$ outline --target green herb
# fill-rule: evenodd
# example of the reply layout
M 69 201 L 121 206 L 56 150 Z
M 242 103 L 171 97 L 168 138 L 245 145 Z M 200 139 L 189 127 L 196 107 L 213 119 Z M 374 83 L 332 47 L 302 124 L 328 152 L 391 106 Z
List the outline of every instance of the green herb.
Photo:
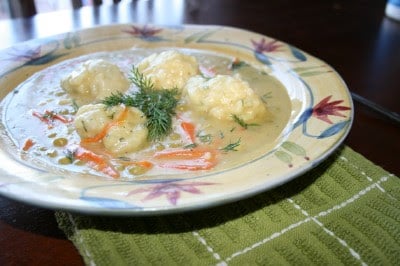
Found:
M 197 147 L 198 145 L 195 143 L 190 144 L 186 145 L 182 148 L 187 149 L 193 149 Z
M 143 90 L 150 90 L 154 89 L 154 85 L 151 80 L 152 79 L 147 78 L 141 73 L 139 71 L 134 65 L 132 68 L 132 74 L 129 78 L 131 82 L 139 88 Z
M 73 101 L 72 99 L 72 106 L 74 110 L 75 114 L 78 110 L 79 108 L 79 106 L 74 99 Z
M 249 126 L 259 126 L 259 124 L 251 123 L 252 124 L 247 123 L 236 115 L 232 115 L 234 121 L 239 124 L 242 128 L 247 129 L 248 129 Z
M 221 150 L 225 152 L 233 151 L 237 151 L 236 147 L 237 148 L 239 145 L 240 147 L 241 139 L 240 137 L 236 142 L 232 143 L 231 143 L 220 149 Z
M 208 144 L 212 142 L 212 136 L 211 134 L 207 134 L 201 135 L 203 134 L 199 133 L 195 136 L 198 137 L 201 142 L 204 143 L 208 143 Z
M 273 98 L 272 97 L 272 92 L 269 92 L 265 93 L 263 96 L 262 94 L 261 100 L 265 103 L 267 103 L 267 99 Z
M 75 161 L 75 151 L 68 149 L 66 150 L 64 150 L 64 154 L 67 159 L 72 163 Z
M 82 121 L 81 119 L 81 123 L 83 128 L 85 132 L 88 132 L 87 128 L 83 119 Z
M 154 89 L 154 86 L 150 79 L 146 78 L 139 72 L 137 68 L 133 67 L 130 79 L 134 85 L 136 85 L 139 89 L 138 91 L 128 95 L 120 93 L 114 94 L 104 99 L 102 103 L 108 106 L 113 106 L 122 104 L 140 109 L 147 117 L 147 127 L 149 131 L 148 139 L 151 141 L 159 140 L 169 134 L 172 129 L 172 118 L 175 114 L 175 110 L 178 102 L 178 91 L 176 88 L 172 89 Z

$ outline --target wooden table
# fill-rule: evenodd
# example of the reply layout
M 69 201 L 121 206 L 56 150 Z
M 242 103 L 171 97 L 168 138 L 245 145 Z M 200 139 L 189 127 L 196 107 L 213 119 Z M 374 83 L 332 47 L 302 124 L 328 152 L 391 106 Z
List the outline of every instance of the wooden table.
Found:
M 77 10 L 40 14 L 31 18 L 0 21 L 0 48 L 8 47 L 18 42 L 99 25 L 114 23 L 169 24 L 213 24 L 234 26 L 257 32 L 289 43 L 325 61 L 338 71 L 355 97 L 355 119 L 351 132 L 344 143 L 369 159 L 389 171 L 400 177 L 400 123 L 397 115 L 390 112 L 400 113 L 400 23 L 384 16 L 385 0 L 368 1 L 356 0 L 352 1 L 342 0 L 333 1 L 303 0 L 270 1 L 258 0 L 247 1 L 235 0 L 221 0 L 199 1 L 194 0 L 180 1 L 133 1 L 127 4 L 122 3 L 111 6 L 104 5 L 93 8 L 82 8 Z M 52 211 L 30 206 L 0 196 L 0 265 L 82 265 L 83 261 L 73 245 L 58 228 Z

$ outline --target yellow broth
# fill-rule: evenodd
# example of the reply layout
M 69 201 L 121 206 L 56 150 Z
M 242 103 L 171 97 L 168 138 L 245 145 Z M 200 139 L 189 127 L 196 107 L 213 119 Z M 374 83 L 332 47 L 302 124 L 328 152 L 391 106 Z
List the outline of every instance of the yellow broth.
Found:
M 179 119 L 173 118 L 173 132 L 163 140 L 147 144 L 145 148 L 136 152 L 117 157 L 106 153 L 102 147 L 101 143 L 91 145 L 90 149 L 101 156 L 105 155 L 114 168 L 120 172 L 120 179 L 124 180 L 144 178 L 156 178 L 161 175 L 165 178 L 172 178 L 206 174 L 210 171 L 215 172 L 222 171 L 245 164 L 250 161 L 255 160 L 266 154 L 281 142 L 282 132 L 286 126 L 291 113 L 291 103 L 286 90 L 278 80 L 264 72 L 247 64 L 242 65 L 232 70 L 231 65 L 233 58 L 217 54 L 196 50 L 182 50 L 185 54 L 190 54 L 196 57 L 200 65 L 215 70 L 216 73 L 232 75 L 238 73 L 262 99 L 266 105 L 269 115 L 263 122 L 250 126 L 246 129 L 242 128 L 236 121 L 218 121 L 209 117 L 205 114 L 194 111 L 186 104 L 184 98 L 180 101 L 176 111 Z M 92 168 L 86 163 L 79 160 L 71 161 L 66 152 L 67 148 L 71 145 L 80 143 L 80 137 L 76 132 L 73 123 L 63 123 L 55 119 L 51 127 L 35 116 L 34 112 L 43 113 L 47 111 L 52 111 L 72 121 L 78 107 L 71 97 L 60 87 L 60 80 L 75 69 L 86 60 L 100 58 L 104 59 L 115 64 L 129 77 L 132 65 L 136 64 L 145 57 L 160 50 L 135 49 L 131 50 L 91 54 L 69 60 L 40 71 L 19 86 L 4 99 L 3 104 L 5 126 L 16 147 L 14 152 L 19 154 L 33 164 L 38 164 L 45 168 L 65 171 L 73 173 L 89 173 L 95 175 L 107 177 L 105 174 Z M 171 168 L 160 167 L 158 159 L 153 157 L 156 152 L 172 149 L 189 149 L 194 146 L 207 149 L 212 149 L 216 152 L 217 163 L 212 169 L 194 171 Z M 180 124 L 182 118 L 194 124 L 196 136 L 195 145 L 183 134 Z M 153 167 L 147 169 L 133 163 L 138 161 L 147 161 L 152 163 Z M 33 140 L 33 146 L 24 150 L 27 140 Z M 223 150 L 231 144 L 238 144 L 228 151 Z M 137 89 L 132 84 L 129 93 Z

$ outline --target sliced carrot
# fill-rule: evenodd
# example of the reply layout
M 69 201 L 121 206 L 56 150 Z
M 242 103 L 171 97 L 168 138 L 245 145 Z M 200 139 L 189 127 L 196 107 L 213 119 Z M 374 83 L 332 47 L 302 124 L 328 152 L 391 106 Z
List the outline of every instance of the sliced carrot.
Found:
M 182 149 L 166 150 L 158 152 L 154 154 L 154 158 L 162 160 L 156 165 L 165 168 L 171 168 L 185 170 L 208 170 L 214 167 L 217 163 L 217 154 L 215 150 L 211 149 L 199 148 L 193 149 Z
M 100 141 L 106 136 L 108 132 L 112 127 L 120 125 L 124 123 L 128 114 L 128 107 L 127 109 L 124 105 L 124 109 L 120 115 L 113 121 L 105 125 L 99 133 L 93 137 L 90 137 L 82 139 L 82 143 L 91 143 Z
M 93 152 L 82 147 L 79 146 L 74 149 L 73 154 L 75 158 L 80 160 L 86 163 L 92 168 L 103 173 L 108 175 L 114 178 L 118 178 L 120 175 L 118 171 L 114 169 L 114 167 L 103 157 L 98 155 Z
M 187 122 L 183 121 L 185 122 L 181 122 L 181 128 L 183 129 L 185 133 L 192 143 L 196 142 L 195 141 L 195 125 L 193 123 Z
M 45 113 L 45 116 L 47 116 L 51 119 L 54 120 L 58 120 L 62 122 L 63 123 L 68 123 L 72 121 L 63 116 L 51 111 L 47 111 L 46 109 Z
M 102 130 L 96 135 L 94 137 L 90 137 L 82 139 L 82 143 L 87 143 L 98 142 L 102 140 L 107 134 L 110 129 L 115 126 L 117 126 L 123 123 L 123 121 L 113 121 L 104 126 Z
M 141 166 L 141 167 L 149 169 L 153 167 L 153 163 L 148 161 L 137 161 L 133 163 L 136 163 L 134 164 Z
M 31 139 L 27 139 L 24 144 L 23 148 L 22 149 L 23 151 L 27 151 L 36 143 Z
M 34 111 L 33 110 L 32 115 L 38 118 L 43 122 L 47 124 L 49 129 L 54 127 L 53 126 L 53 125 L 50 119 L 47 118 L 42 114 L 36 111 Z
M 171 149 L 169 150 L 165 150 L 158 152 L 157 151 L 154 155 L 153 154 L 154 158 L 165 159 L 197 159 L 203 157 L 209 153 L 213 153 L 213 151 L 212 150 L 194 149 Z
M 32 115 L 38 118 L 43 122 L 47 124 L 49 128 L 52 128 L 53 126 L 53 122 L 54 120 L 58 120 L 62 122 L 63 123 L 68 123 L 72 121 L 63 116 L 58 114 L 53 111 L 50 111 L 46 110 L 44 114 L 43 114 L 33 110 Z
M 154 165 L 153 163 L 149 161 L 144 160 L 142 161 L 122 161 L 122 164 L 125 165 L 135 165 L 148 169 L 152 168 Z

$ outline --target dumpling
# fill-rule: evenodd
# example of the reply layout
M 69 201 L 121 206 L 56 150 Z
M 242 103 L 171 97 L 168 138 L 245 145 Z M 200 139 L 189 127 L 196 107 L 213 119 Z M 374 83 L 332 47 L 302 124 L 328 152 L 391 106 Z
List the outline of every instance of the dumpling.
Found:
M 73 97 L 79 105 L 101 100 L 110 95 L 119 92 L 124 93 L 129 87 L 129 81 L 116 65 L 102 59 L 96 59 L 92 60 L 89 60 L 85 62 L 77 69 L 61 80 L 61 87 Z
M 156 89 L 171 89 L 176 88 L 180 90 L 184 87 L 188 79 L 193 76 L 198 74 L 198 64 L 196 58 L 192 56 L 183 54 L 173 50 L 169 50 L 156 54 L 152 54 L 141 61 L 137 66 L 139 72 L 151 80 L 155 86 Z
M 266 107 L 259 97 L 250 87 L 248 83 L 236 76 L 218 75 L 213 78 L 207 79 L 201 76 L 195 76 L 188 80 L 184 90 L 190 105 L 195 109 L 199 111 L 204 112 L 215 118 L 222 120 L 233 120 L 233 114 L 245 122 L 253 122 L 266 119 L 267 111 Z
M 138 109 L 134 107 L 126 107 L 122 105 L 112 107 L 108 107 L 103 104 L 87 104 L 78 109 L 74 123 L 77 132 L 83 141 L 87 141 L 89 139 L 94 139 L 97 141 L 102 141 L 105 148 L 107 150 L 114 154 L 122 154 L 136 151 L 142 148 L 147 142 L 148 130 L 146 125 L 147 120 L 144 114 Z

